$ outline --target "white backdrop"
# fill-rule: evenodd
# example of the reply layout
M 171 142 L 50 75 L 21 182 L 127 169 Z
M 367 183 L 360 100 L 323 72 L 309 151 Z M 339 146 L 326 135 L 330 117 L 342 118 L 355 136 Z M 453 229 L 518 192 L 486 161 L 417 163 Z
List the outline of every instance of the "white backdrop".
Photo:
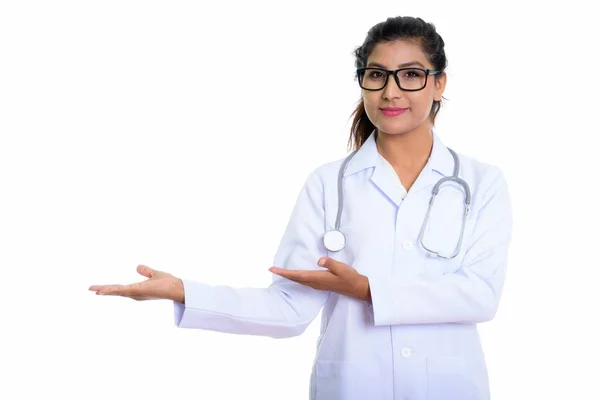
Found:
M 0 399 L 60 398 L 65 399 L 306 399 L 320 318 L 300 337 L 283 340 L 175 328 L 171 301 L 140 302 L 118 297 L 99 297 L 86 290 L 92 284 L 129 283 L 144 279 L 134 271 L 138 263 L 211 284 L 263 287 L 271 283 L 269 268 L 301 186 L 310 170 L 345 155 L 351 113 L 361 93 L 354 79 L 353 49 L 361 43 L 370 27 L 390 16 L 413 15 L 434 23 L 445 41 L 449 65 L 445 105 L 438 116 L 436 131 L 449 147 L 504 169 L 514 202 L 515 226 L 505 290 L 496 319 L 480 326 L 494 399 L 598 398 L 598 270 L 598 125 L 590 121 L 597 113 L 598 84 L 592 12 L 576 2 L 405 2 L 394 1 L 330 2 L 171 2 L 121 1 L 3 1 L 0 5 L 0 260 L 4 283 L 1 288 Z

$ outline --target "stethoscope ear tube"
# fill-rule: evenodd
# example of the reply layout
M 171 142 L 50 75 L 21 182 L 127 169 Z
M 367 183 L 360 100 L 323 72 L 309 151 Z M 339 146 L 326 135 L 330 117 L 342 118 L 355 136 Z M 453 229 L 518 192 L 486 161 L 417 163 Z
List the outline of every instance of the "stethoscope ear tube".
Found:
M 346 170 L 348 163 L 356 153 L 359 150 L 354 150 L 343 162 L 338 173 L 338 179 L 337 183 L 338 191 L 338 207 L 334 229 L 325 233 L 323 240 L 326 249 L 332 252 L 336 252 L 340 251 L 345 247 L 346 241 L 344 234 L 339 230 L 343 206 L 343 176 Z

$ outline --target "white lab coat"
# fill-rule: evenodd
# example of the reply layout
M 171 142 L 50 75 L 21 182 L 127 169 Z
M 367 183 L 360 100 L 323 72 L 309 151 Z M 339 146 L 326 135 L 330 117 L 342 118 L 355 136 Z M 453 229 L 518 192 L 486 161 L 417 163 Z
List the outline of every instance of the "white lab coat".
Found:
M 269 288 L 234 288 L 184 280 L 185 305 L 175 302 L 175 322 L 178 327 L 284 338 L 301 334 L 322 309 L 321 327 L 310 383 L 310 400 L 482 400 L 490 398 L 487 370 L 476 324 L 494 318 L 502 291 L 512 226 L 512 211 L 506 182 L 500 169 L 460 154 L 460 177 L 470 185 L 472 200 L 461 249 L 456 259 L 446 260 L 429 255 L 422 247 L 418 238 L 434 184 L 442 177 L 452 175 L 454 165 L 452 156 L 434 131 L 432 152 L 428 162 L 407 194 L 390 165 L 377 151 L 374 131 L 349 163 L 343 178 L 344 203 L 340 229 L 348 239 L 345 249 L 336 253 L 327 252 L 322 241 L 323 234 L 334 227 L 337 211 L 337 178 L 342 159 L 318 167 L 308 177 L 301 191 L 272 264 L 285 269 L 320 270 L 316 263 L 321 256 L 328 256 L 348 264 L 369 278 L 372 304 L 335 293 L 316 290 L 275 275 Z M 451 253 L 458 239 L 461 223 L 463 194 L 459 186 L 450 183 L 445 185 L 436 199 L 424 241 L 427 247 Z

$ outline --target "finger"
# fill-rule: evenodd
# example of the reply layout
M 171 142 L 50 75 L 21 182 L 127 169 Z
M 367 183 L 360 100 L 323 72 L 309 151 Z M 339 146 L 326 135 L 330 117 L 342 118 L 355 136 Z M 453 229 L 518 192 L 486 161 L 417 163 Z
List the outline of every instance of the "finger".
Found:
M 273 267 L 269 269 L 269 271 L 277 275 L 279 275 L 288 279 L 296 281 L 301 281 L 306 280 L 307 277 L 304 270 L 290 270 L 282 269 L 277 267 Z
M 112 295 L 129 297 L 134 294 L 133 285 L 105 285 L 98 290 L 96 294 L 103 295 Z
M 322 257 L 318 262 L 319 266 L 326 268 L 336 275 L 342 277 L 346 275 L 352 268 L 346 264 L 329 257 Z
M 319 290 L 335 290 L 339 285 L 341 278 L 329 271 L 308 271 L 296 270 L 292 271 L 288 270 L 280 270 L 279 276 L 280 275 L 294 282 Z
M 322 290 L 332 288 L 336 286 L 336 282 L 341 279 L 329 271 L 299 270 L 287 270 L 276 267 L 271 267 L 269 271 L 298 283 Z
M 104 285 L 93 285 L 88 288 L 88 290 L 93 291 L 97 291 L 95 292 L 111 287 L 119 286 L 115 284 L 106 285 L 106 284 Z
M 142 275 L 148 278 L 151 278 L 155 276 L 158 271 L 155 270 L 145 265 L 138 265 L 137 268 L 137 272 Z

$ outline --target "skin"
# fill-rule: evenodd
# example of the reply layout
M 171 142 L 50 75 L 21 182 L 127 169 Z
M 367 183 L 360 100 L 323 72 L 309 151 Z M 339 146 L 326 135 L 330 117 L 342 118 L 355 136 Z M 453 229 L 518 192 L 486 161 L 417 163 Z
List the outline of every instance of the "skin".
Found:
M 387 84 L 381 91 L 362 91 L 362 98 L 367 116 L 378 130 L 377 147 L 380 154 L 393 166 L 406 190 L 408 191 L 426 164 L 433 144 L 430 111 L 434 100 L 439 101 L 442 97 L 446 83 L 446 74 L 442 73 L 436 80 L 432 75 L 428 78 L 426 87 L 421 91 L 405 92 L 400 89 L 391 76 Z M 322 257 L 317 263 L 325 270 L 285 270 L 275 266 L 268 268 L 270 272 L 315 289 L 334 292 L 363 301 L 371 301 L 368 278 L 360 274 L 352 267 L 329 257 Z M 185 303 L 184 285 L 181 280 L 166 272 L 155 270 L 144 265 L 139 265 L 136 270 L 148 280 L 127 285 L 93 285 L 88 288 L 100 295 L 114 295 L 139 300 L 166 299 Z M 423 65 L 408 65 L 434 69 L 417 43 L 398 39 L 397 41 L 377 44 L 367 61 L 367 67 L 378 65 L 389 70 L 401 68 L 400 64 L 416 61 Z M 408 108 L 406 112 L 398 116 L 386 116 L 380 110 L 384 107 L 393 107 Z
M 138 265 L 137 270 L 139 274 L 148 278 L 147 280 L 127 285 L 114 284 L 114 285 L 91 285 L 88 290 L 96 292 L 97 295 L 107 295 L 127 297 L 138 301 L 164 299 L 176 301 L 183 303 L 185 301 L 183 284 L 181 280 L 168 273 L 162 271 L 156 270 L 144 265 Z
M 433 144 L 432 127 L 430 112 L 433 102 L 441 100 L 446 84 L 446 74 L 442 73 L 436 81 L 434 74 L 428 77 L 426 86 L 423 90 L 411 92 L 401 90 L 390 75 L 387 84 L 381 91 L 368 91 L 362 90 L 362 97 L 365 107 L 366 114 L 378 130 L 377 147 L 380 154 L 393 166 L 406 190 L 408 191 L 427 162 Z M 402 68 L 402 64 L 415 61 L 421 64 L 407 65 L 434 70 L 433 65 L 428 61 L 419 44 L 411 41 L 398 40 L 396 41 L 377 44 L 368 59 L 366 67 L 373 67 L 382 66 L 386 69 L 391 70 Z M 409 108 L 403 114 L 396 116 L 386 116 L 380 110 L 385 107 Z
M 428 77 L 425 89 L 418 91 L 402 91 L 391 76 L 383 89 L 379 91 L 371 91 L 361 90 L 366 113 L 370 120 L 378 130 L 377 147 L 380 154 L 393 166 L 406 190 L 408 191 L 427 162 L 433 145 L 432 126 L 430 112 L 434 100 L 439 101 L 442 97 L 446 83 L 446 74 L 442 73 L 436 81 L 432 75 Z M 327 271 L 306 271 L 271 269 L 272 272 L 297 282 L 317 289 L 332 291 L 366 301 L 371 301 L 371 297 L 368 278 L 360 274 L 350 266 L 325 256 Z M 398 40 L 390 42 L 377 44 L 368 58 L 366 67 L 382 67 L 389 70 L 405 67 L 401 64 L 415 61 L 421 64 L 407 65 L 435 70 L 417 42 Z M 396 116 L 385 116 L 380 109 L 385 107 L 409 108 L 403 114 Z

